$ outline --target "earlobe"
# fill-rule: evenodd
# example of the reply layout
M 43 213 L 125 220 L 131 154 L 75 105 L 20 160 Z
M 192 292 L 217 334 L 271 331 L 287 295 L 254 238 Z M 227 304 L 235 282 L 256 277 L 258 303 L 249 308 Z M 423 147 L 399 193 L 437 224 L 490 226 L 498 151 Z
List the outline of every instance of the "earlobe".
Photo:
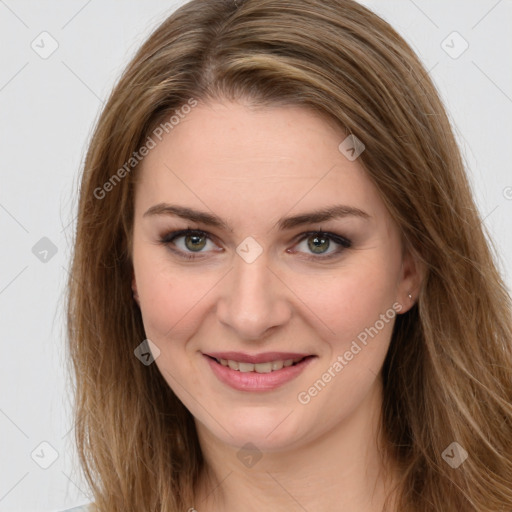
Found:
M 419 258 L 414 256 L 410 251 L 407 251 L 402 261 L 399 288 L 398 286 L 397 300 L 402 306 L 400 314 L 406 313 L 408 311 L 416 304 L 419 294 L 425 271 L 424 267 Z
M 413 292 L 404 293 L 399 293 L 399 298 L 397 301 L 398 304 L 400 304 L 400 309 L 396 311 L 399 314 L 403 314 L 407 312 L 415 305 L 416 301 L 416 300 L 413 295 Z M 405 301 L 404 299 L 405 296 Z

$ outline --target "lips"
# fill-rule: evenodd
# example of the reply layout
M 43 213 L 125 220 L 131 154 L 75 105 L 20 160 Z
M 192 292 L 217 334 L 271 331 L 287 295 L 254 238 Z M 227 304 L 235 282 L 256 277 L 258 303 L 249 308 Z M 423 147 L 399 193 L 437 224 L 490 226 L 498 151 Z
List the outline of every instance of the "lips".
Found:
M 203 355 L 213 373 L 220 381 L 237 390 L 244 391 L 269 391 L 277 388 L 301 374 L 305 369 L 316 357 L 308 354 L 273 352 L 252 355 L 238 352 L 217 352 Z

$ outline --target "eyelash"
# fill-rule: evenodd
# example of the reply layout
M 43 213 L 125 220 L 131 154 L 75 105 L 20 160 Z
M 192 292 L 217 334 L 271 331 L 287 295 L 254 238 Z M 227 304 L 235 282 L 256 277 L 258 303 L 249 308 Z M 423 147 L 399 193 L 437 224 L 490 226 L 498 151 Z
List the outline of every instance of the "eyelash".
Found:
M 339 249 L 325 256 L 319 255 L 313 255 L 305 256 L 306 259 L 319 261 L 331 259 L 341 254 L 346 249 L 350 248 L 352 244 L 350 240 L 334 233 L 319 230 L 317 231 L 310 231 L 301 234 L 295 245 L 314 235 L 331 240 L 341 246 Z M 174 253 L 185 259 L 190 260 L 202 259 L 204 256 L 199 256 L 179 250 L 172 249 L 170 246 L 176 238 L 193 234 L 207 237 L 209 240 L 213 241 L 208 232 L 197 229 L 186 228 L 188 229 L 171 232 L 160 238 L 159 243 L 169 248 Z

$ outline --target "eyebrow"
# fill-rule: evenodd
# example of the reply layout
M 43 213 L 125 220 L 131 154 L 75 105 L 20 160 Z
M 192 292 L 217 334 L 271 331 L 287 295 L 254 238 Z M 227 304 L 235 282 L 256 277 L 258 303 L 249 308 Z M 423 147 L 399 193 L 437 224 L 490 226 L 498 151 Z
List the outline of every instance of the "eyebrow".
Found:
M 280 219 L 276 224 L 279 230 L 288 230 L 300 226 L 308 224 L 312 224 L 345 217 L 352 216 L 367 220 L 372 217 L 366 212 L 355 207 L 344 205 L 335 205 L 332 206 Z M 232 232 L 234 231 L 226 222 L 216 215 L 186 207 L 164 203 L 158 203 L 147 210 L 142 216 L 168 215 L 175 216 L 188 220 Z

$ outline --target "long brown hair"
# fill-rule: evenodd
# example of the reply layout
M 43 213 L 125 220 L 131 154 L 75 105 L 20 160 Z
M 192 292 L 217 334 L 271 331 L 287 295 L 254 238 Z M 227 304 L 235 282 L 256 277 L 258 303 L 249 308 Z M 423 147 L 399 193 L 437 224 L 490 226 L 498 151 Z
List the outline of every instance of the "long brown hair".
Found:
M 449 510 L 488 512 L 512 509 L 512 340 L 511 301 L 499 272 L 471 192 L 450 123 L 431 79 L 414 52 L 389 24 L 353 0 L 192 0 L 168 17 L 145 42 L 126 69 L 105 106 L 90 143 L 82 177 L 67 310 L 69 348 L 75 380 L 75 415 L 77 452 L 100 512 L 129 511 L 174 512 L 190 509 L 203 461 L 192 416 L 162 378 L 156 365 L 143 366 L 133 352 L 145 337 L 140 311 L 131 294 L 131 241 L 138 152 L 158 126 L 186 104 L 213 99 L 248 99 L 255 104 L 308 106 L 327 116 L 366 145 L 360 159 L 402 233 L 404 245 L 425 265 L 426 271 L 416 306 L 397 318 L 383 372 L 384 392 L 382 435 L 384 451 L 401 467 L 401 479 L 396 490 L 398 510 L 419 512 Z M 457 469 L 447 462 L 459 445 L 469 455 Z

